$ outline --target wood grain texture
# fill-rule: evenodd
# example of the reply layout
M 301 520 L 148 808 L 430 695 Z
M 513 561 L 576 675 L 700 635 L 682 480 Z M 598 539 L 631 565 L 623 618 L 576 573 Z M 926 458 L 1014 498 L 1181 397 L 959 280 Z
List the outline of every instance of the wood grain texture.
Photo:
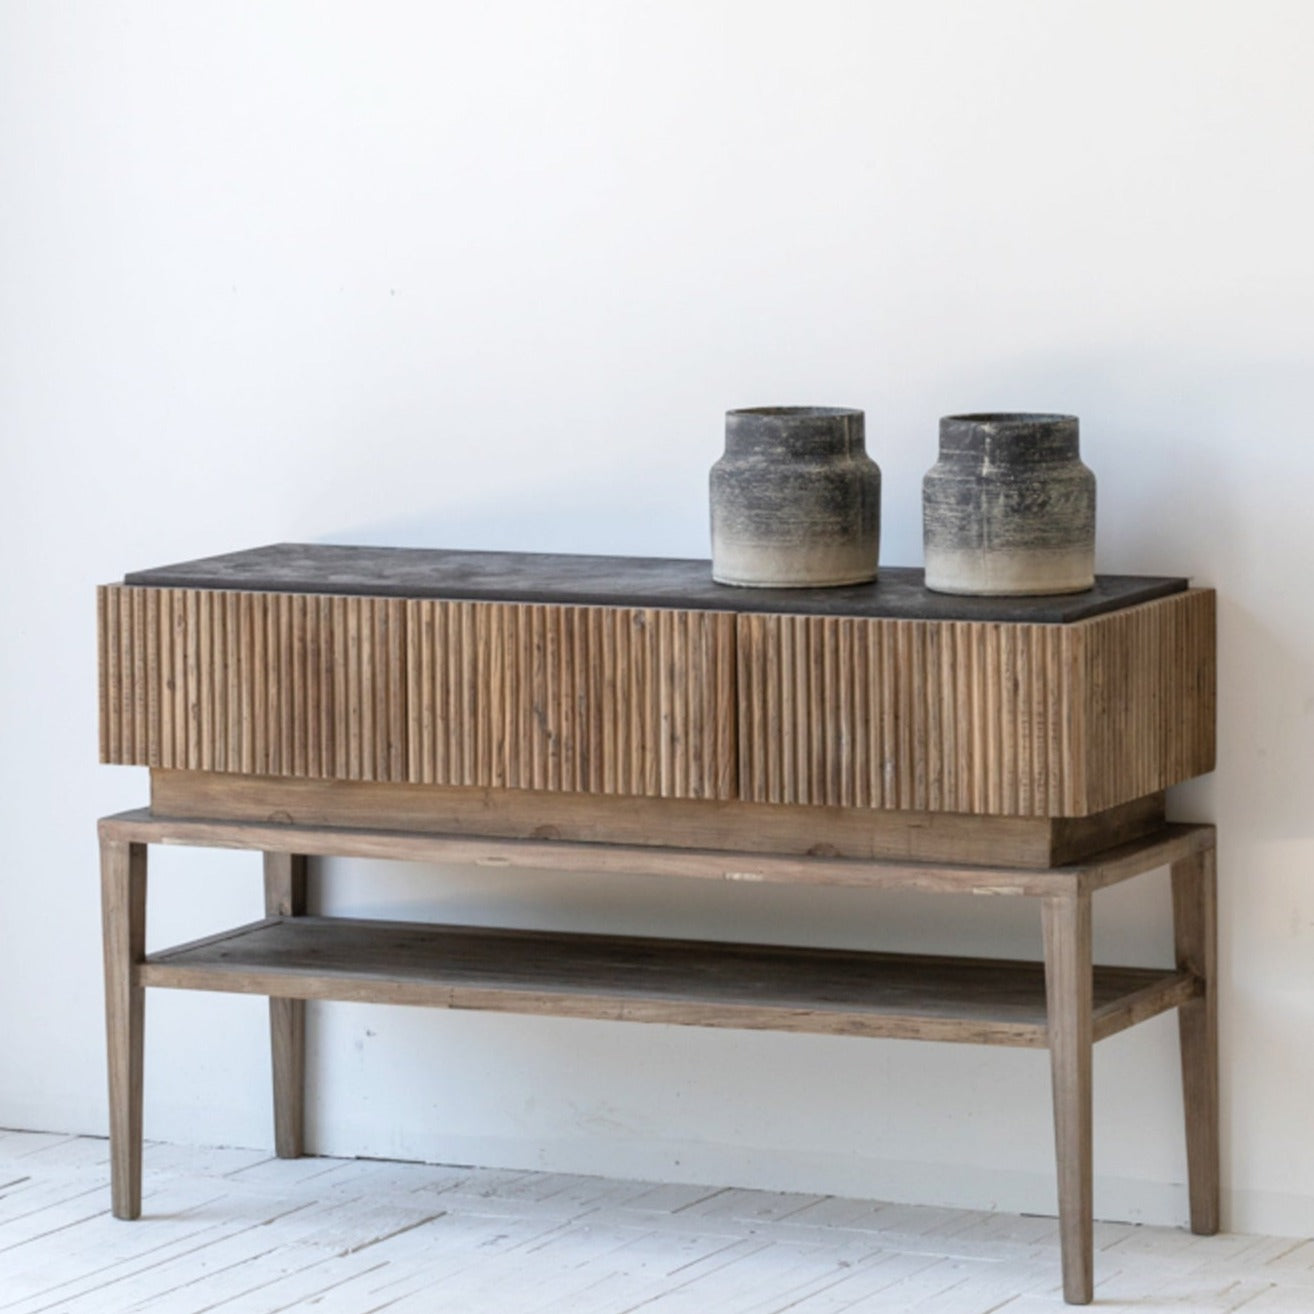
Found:
M 1047 1042 L 1045 973 L 1041 963 L 873 953 L 758 945 L 299 917 L 276 918 L 152 955 L 139 975 L 145 985 L 279 995 L 300 999 L 342 999 L 591 1018 L 1041 1047 Z M 1176 974 L 1152 969 L 1100 968 L 1093 977 L 1093 1001 L 1108 1017 L 1124 1011 L 1125 1001 L 1157 992 L 1167 999 Z
M 1081 863 L 1083 874 L 1080 888 L 1087 894 L 1163 866 L 1169 866 L 1216 847 L 1216 828 L 1210 823 L 1167 823 L 1158 834 L 1132 841 L 1094 856 Z
M 100 819 L 100 834 L 106 838 L 145 843 L 164 843 L 325 856 L 567 871 L 666 876 L 750 884 L 776 883 L 922 889 L 928 892 L 1020 896 L 1083 894 L 1111 883 L 1110 866 L 1121 880 L 1183 859 L 1210 842 L 1212 827 L 1170 824 L 1157 833 L 1081 864 L 1043 870 L 961 863 L 847 859 L 818 856 L 572 841 L 555 838 L 517 839 L 475 834 L 444 834 L 266 822 L 218 821 L 208 818 L 162 818 L 142 808 Z
M 710 612 L 411 600 L 407 602 L 410 752 L 407 777 L 412 783 L 667 798 L 730 798 L 736 787 L 733 753 L 733 701 L 722 696 L 735 665 L 733 618 Z
M 1215 696 L 1214 594 L 1193 590 L 1064 626 L 751 614 L 739 616 L 740 795 L 755 802 L 1015 816 L 1086 816 L 1155 792 L 1213 768 Z
M 116 1218 L 135 1219 L 141 1214 L 141 1178 L 144 1028 L 144 989 L 136 974 L 145 955 L 147 851 L 145 844 L 101 837 L 101 855 L 103 946 L 112 1191 L 112 1212 Z
M 1192 590 L 1068 625 L 953 622 L 261 593 L 107 586 L 98 595 L 102 758 L 165 769 L 644 797 L 730 799 L 772 804 L 1017 817 L 1085 817 L 1151 795 L 1214 766 L 1214 596 Z
M 1068 1303 L 1088 1304 L 1093 1298 L 1092 1050 L 1094 1040 L 1091 899 L 1085 894 L 1046 898 L 1042 903 L 1048 1019 L 1047 1042 L 1050 1049 L 1064 1297 Z
M 1171 599 L 1163 599 L 1079 623 L 1080 642 L 1073 651 L 1087 692 L 1072 746 L 1082 757 L 1085 780 L 1084 799 L 1091 811 L 1107 807 L 1114 800 L 1150 792 L 1214 769 L 1216 750 L 1216 594 L 1211 590 L 1190 590 Z
M 332 599 L 293 595 L 110 586 L 100 590 L 102 717 L 102 758 L 107 761 L 156 767 L 293 777 L 389 781 L 406 779 L 407 733 L 404 655 L 405 603 L 397 599 Z
M 1129 992 L 1110 1004 L 1096 1003 L 1092 1020 L 1092 1039 L 1099 1041 L 1168 1010 L 1185 1006 L 1201 998 L 1205 992 L 1203 982 L 1190 971 L 1180 970 L 1176 973 L 1147 983 L 1144 989 Z M 1097 976 L 1103 969 L 1095 968 Z
M 156 768 L 279 777 L 523 789 L 664 798 L 733 798 L 737 790 L 734 618 L 723 613 L 106 586 L 98 591 L 102 760 Z
M 306 1053 L 304 1000 L 272 997 L 269 1001 L 272 1084 L 276 1155 L 281 1158 L 298 1158 L 304 1153 L 304 1128 Z M 278 852 L 263 854 L 265 909 L 267 918 L 290 918 L 306 914 L 308 861 L 304 855 Z
M 1159 794 L 1086 818 L 1026 818 L 751 803 L 737 800 L 663 799 L 479 787 L 421 785 L 152 770 L 151 809 L 159 818 L 198 818 L 537 839 L 553 839 L 835 857 L 965 863 L 1042 869 L 1076 862 L 1159 831 L 1164 823 L 1164 796 Z
M 304 1000 L 343 999 L 685 1024 L 1051 1047 L 1065 1297 L 1091 1299 L 1091 1049 L 1095 1041 L 1170 1008 L 1180 1008 L 1193 1228 L 1217 1229 L 1218 1131 L 1212 827 L 1162 825 L 1164 787 L 1213 767 L 1214 599 L 1196 590 L 1064 625 L 707 611 L 667 608 L 111 586 L 98 594 L 101 750 L 105 760 L 150 766 L 154 808 L 101 821 L 115 1213 L 140 1212 L 142 994 L 146 985 L 270 995 L 277 1152 L 303 1151 Z M 306 918 L 306 855 L 766 882 L 1043 897 L 1045 964 Z M 145 845 L 158 842 L 264 850 L 267 920 L 144 959 Z M 1094 968 L 1091 961 L 1090 896 L 1096 889 L 1171 863 L 1178 961 L 1175 970 Z
M 1215 850 L 1212 846 L 1174 864 L 1171 871 L 1176 951 L 1179 970 L 1190 973 L 1200 985 L 1196 997 L 1179 1011 L 1179 1032 L 1185 1117 L 1191 1230 L 1200 1235 L 1214 1235 L 1220 1228 L 1220 1148 L 1217 991 L 1217 907 Z

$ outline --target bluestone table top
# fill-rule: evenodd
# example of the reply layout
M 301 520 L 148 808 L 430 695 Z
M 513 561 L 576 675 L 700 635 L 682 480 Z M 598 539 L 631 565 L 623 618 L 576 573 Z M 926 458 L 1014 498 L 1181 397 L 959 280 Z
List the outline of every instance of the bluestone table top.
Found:
M 685 609 L 846 617 L 1046 623 L 1069 623 L 1182 591 L 1189 585 L 1183 577 L 1099 575 L 1093 588 L 1078 594 L 999 598 L 954 596 L 927 591 L 920 568 L 882 566 L 876 583 L 835 588 L 761 589 L 722 585 L 712 581 L 710 561 L 701 560 L 283 543 L 129 573 L 123 583 L 136 586 Z

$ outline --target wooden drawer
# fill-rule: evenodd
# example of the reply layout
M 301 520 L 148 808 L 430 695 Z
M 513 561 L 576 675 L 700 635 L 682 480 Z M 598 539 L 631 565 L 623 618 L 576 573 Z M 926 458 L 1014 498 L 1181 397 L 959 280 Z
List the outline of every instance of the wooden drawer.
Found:
M 101 759 L 165 769 L 278 777 L 400 783 L 1031 818 L 1086 817 L 1153 794 L 1214 767 L 1214 594 L 1195 589 L 1067 624 L 891 619 L 562 604 L 514 603 L 114 585 L 100 589 Z
M 169 769 L 326 779 L 515 788 L 675 798 L 734 798 L 737 792 L 734 707 L 734 618 L 723 613 L 120 586 L 100 588 L 101 760 Z
M 848 618 L 756 614 L 739 616 L 740 778 L 743 798 L 763 802 L 1032 817 L 1087 816 L 1214 769 L 1215 595 L 1207 589 L 1190 591 L 1064 625 Z

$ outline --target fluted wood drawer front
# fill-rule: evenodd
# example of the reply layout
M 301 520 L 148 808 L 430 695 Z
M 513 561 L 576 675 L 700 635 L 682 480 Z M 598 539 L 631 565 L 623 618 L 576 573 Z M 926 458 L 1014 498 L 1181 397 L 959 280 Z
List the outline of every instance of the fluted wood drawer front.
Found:
M 740 781 L 742 797 L 749 801 L 1018 816 L 1083 816 L 1137 798 L 1212 769 L 1214 760 L 1214 594 L 1195 590 L 1068 625 L 751 615 L 739 616 Z
M 221 772 L 381 781 L 407 780 L 406 619 L 403 600 L 361 597 L 111 586 L 100 589 L 101 758 L 107 762 Z
M 411 741 L 410 777 L 418 783 L 475 785 L 643 796 L 728 799 L 736 796 L 734 618 L 721 613 L 657 609 L 412 600 L 406 604 L 410 628 L 412 724 L 420 731 Z
M 736 798 L 735 618 L 710 612 L 108 586 L 99 590 L 102 759 L 111 762 L 191 770 L 298 777 L 485 786 L 690 798 Z

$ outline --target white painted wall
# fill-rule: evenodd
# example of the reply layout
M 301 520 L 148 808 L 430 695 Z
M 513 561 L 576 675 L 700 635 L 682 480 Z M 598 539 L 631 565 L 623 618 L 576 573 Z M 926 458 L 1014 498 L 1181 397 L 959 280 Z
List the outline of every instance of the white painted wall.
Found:
M 1314 203 L 1312 7 L 1297 0 L 843 2 L 499 0 L 477 4 L 0 2 L 0 371 L 4 873 L 0 880 L 0 1125 L 93 1132 L 104 1130 L 94 817 L 145 801 L 145 771 L 96 766 L 92 586 L 136 568 L 282 539 L 703 556 L 706 480 L 727 406 L 784 402 L 861 405 L 885 480 L 885 560 L 920 561 L 919 476 L 933 462 L 938 415 L 968 409 L 1066 410 L 1081 415 L 1086 458 L 1099 477 L 1101 570 L 1188 573 L 1221 592 L 1220 771 L 1176 793 L 1174 811 L 1221 825 L 1224 1151 L 1229 1223 L 1238 1229 L 1314 1230 L 1314 882 L 1314 651 L 1311 385 Z M 314 1010 L 312 1142 L 321 1151 L 609 1172 L 1037 1210 L 1053 1208 L 1047 1072 L 1044 1054 L 341 1006 Z M 324 906 L 391 914 L 1017 953 L 1037 950 L 1034 910 L 920 899 L 335 864 L 325 874 Z M 242 998 L 158 995 L 149 1003 L 147 1134 L 195 1143 L 269 1143 L 263 1003 Z M 1182 1220 L 1184 1171 L 1173 1024 L 1162 1018 L 1097 1050 L 1097 1210 L 1106 1217 Z M 154 865 L 152 942 L 160 944 L 257 914 L 258 866 L 251 856 L 166 853 Z M 1169 941 L 1164 881 L 1102 895 L 1097 936 L 1107 959 L 1162 961 Z

